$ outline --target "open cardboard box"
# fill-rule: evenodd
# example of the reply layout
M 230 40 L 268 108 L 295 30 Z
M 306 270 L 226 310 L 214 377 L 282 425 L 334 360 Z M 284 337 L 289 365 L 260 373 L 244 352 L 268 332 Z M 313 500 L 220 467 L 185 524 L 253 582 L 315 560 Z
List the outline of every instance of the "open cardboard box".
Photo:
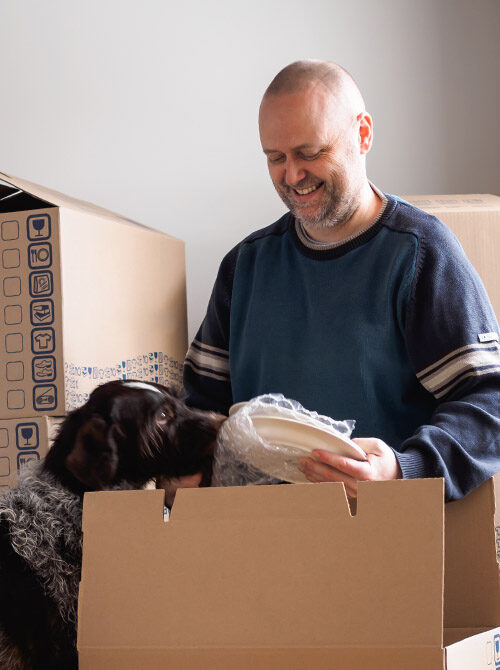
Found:
M 360 483 L 356 515 L 352 516 L 342 484 L 315 484 L 228 488 L 188 489 L 178 491 L 169 524 L 163 521 L 163 497 L 160 491 L 90 493 L 85 496 L 83 519 L 84 545 L 80 591 L 78 645 L 81 670 L 164 668 L 226 670 L 237 668 L 383 670 L 453 670 L 494 669 L 500 667 L 500 589 L 495 537 L 495 494 L 500 481 L 489 480 L 463 500 L 445 506 L 442 479 Z
M 110 379 L 133 378 L 181 386 L 183 361 L 187 347 L 187 328 L 184 242 L 98 207 L 69 197 L 18 178 L 0 173 L 0 381 L 0 418 L 8 419 L 44 415 L 60 416 L 84 403 L 94 387 Z

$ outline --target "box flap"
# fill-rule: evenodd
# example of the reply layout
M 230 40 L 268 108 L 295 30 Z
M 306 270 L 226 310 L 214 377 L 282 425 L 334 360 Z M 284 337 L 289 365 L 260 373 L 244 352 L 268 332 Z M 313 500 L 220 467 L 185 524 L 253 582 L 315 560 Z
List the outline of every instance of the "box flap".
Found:
M 445 576 L 444 627 L 459 628 L 478 627 L 491 628 L 500 625 L 500 577 L 497 553 L 495 522 L 496 497 L 500 488 L 500 475 L 485 482 L 461 500 L 449 503 L 445 507 Z
M 26 192 L 11 184 L 5 182 L 0 179 L 0 213 L 20 212 L 30 210 L 42 209 L 53 206 L 50 203 Z
M 30 202 L 26 198 L 26 194 L 47 203 L 60 207 L 79 210 L 89 214 L 111 219 L 119 222 L 146 227 L 142 224 L 100 207 L 87 202 L 73 198 L 23 179 L 0 172 L 0 180 L 17 188 L 23 192 L 18 195 L 14 193 L 10 194 L 11 197 L 4 202 L 9 202 L 9 209 L 3 211 L 22 211 L 26 209 Z M 34 200 L 33 207 L 39 208 L 44 205 L 37 204 Z
M 94 493 L 85 495 L 83 567 L 79 606 L 79 647 L 206 648 L 234 648 L 349 647 L 440 646 L 442 638 L 443 540 L 443 481 L 437 479 L 360 483 L 357 516 L 350 516 L 341 484 L 314 486 L 249 487 L 242 490 L 224 489 L 184 490 L 179 496 L 180 503 L 171 523 L 162 523 L 162 498 L 159 492 Z M 232 505 L 232 497 L 239 512 L 217 518 L 216 511 Z M 289 501 L 300 496 L 301 506 Z M 294 514 L 286 514 L 287 502 Z
M 344 486 L 333 487 L 327 484 L 306 484 L 254 487 L 233 487 L 198 489 L 180 489 L 177 493 L 170 517 L 171 522 L 197 520 L 201 517 L 207 521 L 218 520 L 243 520 L 259 518 L 292 519 L 329 518 L 333 510 L 342 510 L 343 513 L 350 514 Z

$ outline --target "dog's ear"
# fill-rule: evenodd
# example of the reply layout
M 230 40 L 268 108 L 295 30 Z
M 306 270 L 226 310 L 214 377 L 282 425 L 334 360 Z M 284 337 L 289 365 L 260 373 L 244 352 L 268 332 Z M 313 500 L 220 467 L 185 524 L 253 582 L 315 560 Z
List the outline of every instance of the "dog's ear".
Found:
M 108 426 L 104 420 L 99 415 L 93 415 L 78 428 L 73 447 L 67 456 L 65 463 L 68 470 L 73 476 L 87 488 L 91 490 L 102 490 L 108 488 L 112 485 L 118 466 L 118 456 L 117 449 Z

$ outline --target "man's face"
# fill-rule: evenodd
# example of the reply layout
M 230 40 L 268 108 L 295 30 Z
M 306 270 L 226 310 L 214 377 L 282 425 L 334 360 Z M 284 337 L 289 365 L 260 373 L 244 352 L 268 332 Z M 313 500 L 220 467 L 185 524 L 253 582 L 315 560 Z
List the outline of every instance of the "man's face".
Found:
M 358 208 L 361 189 L 365 173 L 364 161 L 359 150 L 359 119 L 348 112 L 320 82 L 303 91 L 265 97 L 261 105 L 259 123 L 262 147 L 267 157 L 270 176 L 277 191 L 284 203 L 305 226 L 315 230 L 347 222 Z

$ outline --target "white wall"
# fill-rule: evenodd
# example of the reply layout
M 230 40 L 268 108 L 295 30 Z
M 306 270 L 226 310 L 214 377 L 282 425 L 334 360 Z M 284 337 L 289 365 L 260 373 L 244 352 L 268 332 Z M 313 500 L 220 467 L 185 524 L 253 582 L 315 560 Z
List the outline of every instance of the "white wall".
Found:
M 220 259 L 229 248 L 249 232 L 269 224 L 284 211 L 270 183 L 258 141 L 257 110 L 263 90 L 281 67 L 298 58 L 311 57 L 337 61 L 349 70 L 358 81 L 375 120 L 375 144 L 368 162 L 370 176 L 381 189 L 396 193 L 500 192 L 500 141 L 496 123 L 500 104 L 500 4 L 499 0 L 365 0 L 210 0 L 193 0 L 183 3 L 166 0 L 0 0 L 0 170 L 96 203 L 185 239 L 187 244 L 189 321 L 191 337 L 201 321 Z

